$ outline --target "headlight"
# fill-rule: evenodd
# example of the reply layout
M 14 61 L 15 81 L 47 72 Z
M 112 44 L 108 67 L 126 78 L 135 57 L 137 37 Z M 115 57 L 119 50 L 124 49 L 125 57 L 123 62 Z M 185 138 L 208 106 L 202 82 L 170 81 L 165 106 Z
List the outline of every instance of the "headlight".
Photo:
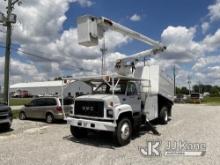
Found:
M 69 111 L 69 115 L 72 116 L 74 115 L 74 110 L 73 109 Z
M 111 109 L 107 109 L 107 117 L 108 117 L 112 118 L 113 116 L 113 110 Z

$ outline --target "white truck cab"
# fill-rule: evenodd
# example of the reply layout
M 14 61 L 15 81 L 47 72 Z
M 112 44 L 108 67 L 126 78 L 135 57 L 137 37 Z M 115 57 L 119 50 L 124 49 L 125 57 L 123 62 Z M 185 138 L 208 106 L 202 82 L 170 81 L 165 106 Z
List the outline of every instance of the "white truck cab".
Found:
M 145 123 L 150 120 L 158 119 L 164 124 L 168 123 L 168 119 L 171 115 L 171 110 L 173 103 L 167 95 L 165 98 L 164 93 L 157 92 L 152 90 L 157 88 L 151 88 L 154 86 L 158 86 L 162 83 L 156 83 L 153 79 L 161 80 L 162 79 L 156 76 L 152 76 L 151 80 L 148 79 L 129 77 L 118 75 L 106 75 L 97 77 L 81 79 L 81 81 L 89 82 L 89 84 L 98 84 L 92 94 L 81 96 L 75 99 L 74 109 L 72 113 L 68 119 L 67 117 L 68 124 L 70 124 L 70 129 L 72 134 L 77 138 L 84 137 L 89 129 L 103 131 L 108 131 L 113 132 L 116 142 L 120 145 L 125 145 L 130 141 L 133 130 L 137 130 L 140 125 Z M 163 86 L 165 87 L 169 86 L 170 81 L 165 81 L 169 83 Z M 150 68 L 150 66 L 145 66 L 145 68 Z M 152 80 L 154 84 L 150 85 Z

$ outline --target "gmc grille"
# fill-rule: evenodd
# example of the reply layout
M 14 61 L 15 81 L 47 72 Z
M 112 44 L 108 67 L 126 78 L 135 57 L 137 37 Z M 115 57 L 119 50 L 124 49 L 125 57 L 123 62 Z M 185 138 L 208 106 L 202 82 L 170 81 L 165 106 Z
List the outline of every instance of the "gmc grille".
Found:
M 94 117 L 104 117 L 104 102 L 100 101 L 75 101 L 75 115 L 91 116 Z
M 7 119 L 9 117 L 7 116 L 0 116 L 0 119 Z
M 0 112 L 0 116 L 8 116 L 9 112 L 8 110 L 1 110 Z

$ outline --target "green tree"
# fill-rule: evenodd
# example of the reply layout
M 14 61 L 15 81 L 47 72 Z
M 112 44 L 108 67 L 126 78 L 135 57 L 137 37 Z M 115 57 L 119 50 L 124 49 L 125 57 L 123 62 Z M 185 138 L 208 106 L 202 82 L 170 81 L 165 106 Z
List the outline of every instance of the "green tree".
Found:
M 213 97 L 219 97 L 220 95 L 220 91 L 218 86 L 215 86 L 211 88 L 210 92 L 210 96 Z
M 182 87 L 181 90 L 181 94 L 188 94 L 189 92 L 189 91 L 186 87 Z
M 211 98 L 212 97 L 216 97 L 220 96 L 220 92 L 218 87 L 216 86 L 215 86 L 211 88 L 210 93 Z
M 60 80 L 62 80 L 62 77 L 55 77 L 54 79 L 55 81 Z

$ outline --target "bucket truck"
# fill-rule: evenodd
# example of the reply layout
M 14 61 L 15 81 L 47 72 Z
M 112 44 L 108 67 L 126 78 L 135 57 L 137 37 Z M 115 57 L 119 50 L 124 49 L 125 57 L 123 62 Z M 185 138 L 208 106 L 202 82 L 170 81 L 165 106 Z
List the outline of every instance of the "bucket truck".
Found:
M 166 74 L 162 72 L 159 66 L 155 65 L 151 65 L 136 67 L 136 63 L 147 56 L 152 56 L 164 51 L 167 48 L 162 44 L 146 36 L 121 25 L 109 19 L 102 17 L 86 16 L 82 16 L 77 19 L 78 33 L 78 38 L 79 44 L 88 47 L 98 45 L 98 40 L 102 38 L 105 31 L 109 29 L 123 34 L 152 46 L 152 49 L 148 50 L 117 60 L 115 64 L 115 73 L 107 75 L 102 75 L 94 77 L 90 77 L 80 78 L 80 80 L 97 86 L 92 94 L 76 97 L 73 111 L 67 121 L 70 126 L 70 130 L 73 136 L 77 138 L 86 137 L 88 130 L 109 131 L 113 133 L 115 141 L 121 146 L 129 143 L 131 138 L 132 132 L 138 129 L 142 124 L 150 123 L 148 122 L 157 118 L 161 123 L 166 124 L 170 116 L 173 103 L 173 84 Z M 158 133 L 157 131 L 152 128 L 154 133 Z

